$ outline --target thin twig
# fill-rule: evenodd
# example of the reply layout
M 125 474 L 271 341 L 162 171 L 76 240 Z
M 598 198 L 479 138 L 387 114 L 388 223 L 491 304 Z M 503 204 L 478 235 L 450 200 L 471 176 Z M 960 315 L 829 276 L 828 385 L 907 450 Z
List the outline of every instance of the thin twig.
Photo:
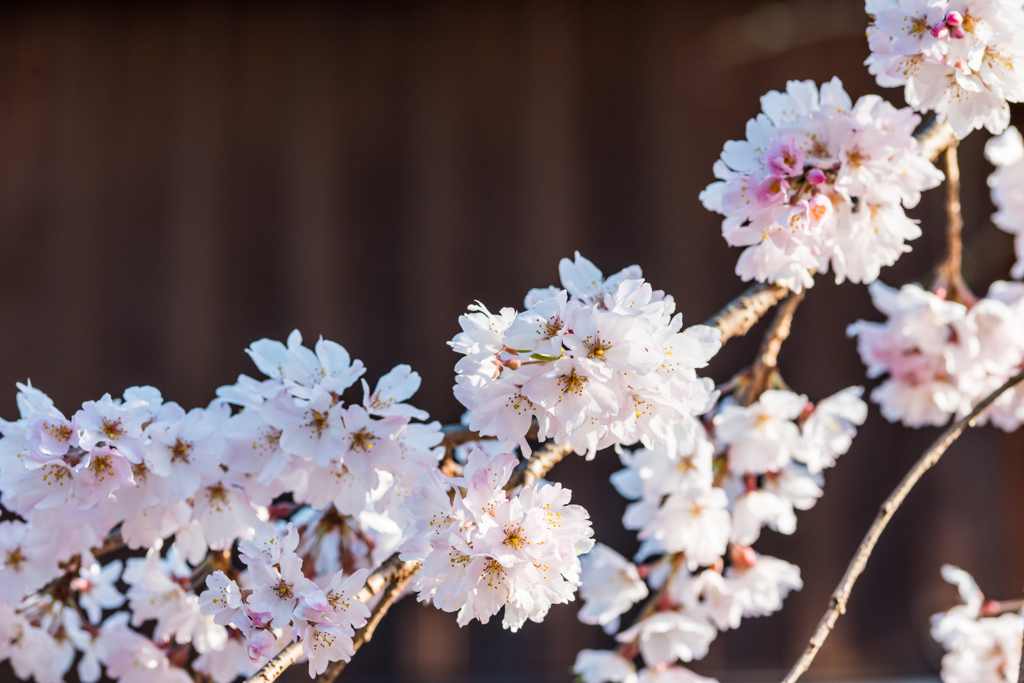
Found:
M 947 246 L 947 257 L 936 269 L 936 278 L 932 290 L 948 300 L 971 306 L 977 299 L 967 286 L 962 276 L 962 255 L 963 251 L 962 238 L 963 220 L 960 197 L 960 177 L 957 156 L 957 145 L 953 144 L 945 149 L 944 157 L 946 178 Z
M 1011 612 L 1020 612 L 1024 607 L 1024 599 L 1012 599 L 1014 600 L 994 601 L 996 600 L 986 601 L 982 606 L 980 612 L 981 616 L 989 617 Z
M 785 285 L 760 283 L 751 286 L 739 296 L 730 302 L 704 324 L 719 329 L 722 343 L 734 337 L 745 335 L 767 312 L 790 292 Z
M 962 242 L 961 238 L 963 223 L 960 196 L 960 176 L 958 164 L 957 145 L 953 144 L 945 150 L 944 156 L 947 190 L 947 200 L 946 207 L 948 220 L 947 237 L 948 254 L 944 265 L 951 273 L 960 273 L 962 266 Z
M 505 486 L 505 491 L 511 491 L 521 485 L 529 485 L 544 477 L 556 464 L 573 451 L 573 447 L 568 442 L 561 444 L 550 444 L 545 447 L 534 452 L 531 457 L 519 466 L 513 472 Z
M 1024 379 L 1023 370 L 977 404 L 970 414 L 956 422 L 944 432 L 920 458 L 882 505 L 877 516 L 854 555 L 842 579 L 831 597 L 830 603 L 804 653 L 786 677 L 782 683 L 794 683 L 808 668 L 832 630 L 839 616 L 845 612 L 850 593 L 857 579 L 863 571 L 881 534 L 910 491 L 925 472 L 934 466 L 952 443 L 968 428 L 973 426 L 982 413 L 1001 395 Z
M 792 293 L 781 305 L 771 325 L 766 331 L 750 374 L 749 382 L 741 391 L 740 401 L 741 405 L 752 405 L 768 387 L 770 377 L 777 368 L 778 355 L 784 342 L 790 336 L 793 317 L 797 308 L 804 298 L 805 290 L 798 293 Z
M 394 603 L 401 595 L 411 581 L 419 567 L 416 563 L 409 563 L 397 574 L 394 581 L 383 594 L 380 600 L 374 608 L 366 625 L 356 631 L 353 641 L 353 656 L 363 645 L 371 640 L 376 629 L 383 617 Z M 340 660 L 330 664 L 326 671 L 316 679 L 322 683 L 332 683 L 346 666 L 347 662 Z

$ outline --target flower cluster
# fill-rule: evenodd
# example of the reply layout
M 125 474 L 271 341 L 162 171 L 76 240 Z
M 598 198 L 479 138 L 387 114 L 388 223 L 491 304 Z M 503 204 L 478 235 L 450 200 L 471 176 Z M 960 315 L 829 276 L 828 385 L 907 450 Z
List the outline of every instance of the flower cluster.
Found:
M 559 268 L 563 288 L 531 289 L 521 313 L 505 307 L 496 316 L 479 304 L 459 319 L 463 331 L 449 344 L 465 357 L 458 362 L 455 395 L 468 410 L 469 428 L 504 441 L 517 441 L 528 454 L 526 434 L 536 419 L 539 441 L 552 437 L 558 443 L 570 443 L 576 452 L 592 457 L 598 449 L 617 444 L 654 443 L 666 440 L 674 422 L 705 412 L 714 399 L 713 383 L 695 374 L 720 349 L 720 332 L 701 325 L 682 330 L 682 314 L 674 314 L 674 300 L 642 280 L 640 268 L 635 265 L 607 278 L 577 251 L 575 261 L 562 259 Z
M 897 109 L 877 96 L 865 96 L 853 104 L 837 78 L 817 88 L 812 81 L 789 81 L 785 94 L 772 91 L 761 98 L 763 113 L 748 122 L 746 140 L 728 142 L 713 169 L 717 180 L 700 194 L 704 207 L 723 215 L 722 233 L 729 245 L 746 247 L 735 268 L 741 279 L 784 283 L 795 292 L 813 285 L 813 272 L 833 268 L 837 281 L 871 282 L 877 278 L 881 267 L 893 264 L 909 247 L 904 243 L 921 235 L 916 223 L 907 217 L 902 208 L 916 206 L 922 191 L 938 186 L 944 176 L 921 154 L 913 132 L 920 118 L 908 108 Z
M 998 168 L 989 176 L 988 183 L 991 189 L 991 197 L 997 211 L 992 217 L 993 224 L 1013 235 L 1017 260 L 1011 271 L 1011 277 L 1018 279 L 1024 277 L 1024 141 L 1019 131 L 1011 126 L 1001 135 L 986 142 L 985 154 L 989 161 Z
M 962 139 L 973 130 L 983 126 L 993 133 L 1001 133 L 1009 123 L 1010 114 L 1007 102 L 1019 102 L 1024 96 L 1024 15 L 1021 0 L 867 0 L 866 9 L 872 20 L 867 34 L 871 54 L 865 63 L 882 87 L 904 87 L 905 100 L 917 111 L 935 111 L 940 120 L 948 120 L 956 136 Z
M 415 523 L 407 528 L 407 537 L 402 546 L 402 560 L 416 560 L 423 563 L 412 584 L 421 602 L 430 602 L 445 612 L 458 612 L 458 623 L 463 626 L 475 618 L 484 623 L 504 607 L 503 626 L 516 632 L 528 619 L 540 623 L 552 605 L 571 601 L 579 584 L 580 555 L 593 547 L 591 524 L 584 508 L 569 504 L 571 493 L 559 484 L 540 483 L 527 485 L 511 496 L 504 490 L 518 458 L 509 452 L 489 456 L 482 448 L 470 453 L 461 477 L 443 479 L 437 470 L 422 474 L 422 485 L 416 488 L 404 507 Z
M 402 364 L 383 377 L 372 392 L 363 380 L 361 404 L 346 405 L 340 396 L 363 375 L 363 366 L 338 345 L 322 339 L 310 350 L 295 331 L 286 344 L 265 340 L 254 343 L 248 353 L 269 378 L 261 381 L 242 376 L 235 385 L 220 388 L 210 406 L 186 411 L 151 387 L 131 387 L 119 399 L 106 395 L 66 417 L 45 394 L 28 384 L 18 385 L 19 420 L 0 423 L 0 498 L 5 509 L 21 518 L 0 523 L 0 657 L 9 657 L 18 676 L 48 683 L 61 680 L 79 652 L 79 678 L 94 683 L 104 667 L 108 677 L 128 680 L 192 680 L 185 667 L 224 683 L 249 673 L 293 638 L 302 639 L 313 671 L 348 654 L 347 640 L 365 608 L 354 603 L 338 606 L 360 587 L 367 571 L 396 550 L 408 519 L 401 506 L 422 472 L 435 469 L 442 454 L 440 424 L 412 422 L 427 415 L 403 402 L 419 387 L 419 376 Z M 196 590 L 213 570 L 229 571 L 231 551 L 238 541 L 249 569 L 238 578 L 245 590 L 230 589 L 221 573 L 210 590 L 224 590 L 237 615 L 228 621 L 202 610 Z M 147 551 L 144 559 L 102 565 L 94 557 L 106 540 Z M 280 539 L 264 520 L 292 517 L 294 528 Z M 275 558 L 257 553 L 266 546 L 279 551 Z M 130 587 L 123 596 L 116 586 L 118 579 Z M 291 612 L 282 606 L 290 594 L 294 599 Z M 142 631 L 155 621 L 151 638 Z
M 986 297 L 969 305 L 949 301 L 912 283 L 897 290 L 876 281 L 870 288 L 875 307 L 889 318 L 884 322 L 859 321 L 849 326 L 848 335 L 857 337 L 858 348 L 869 377 L 889 376 L 870 394 L 886 418 L 913 427 L 945 424 L 952 415 L 966 415 L 976 402 L 996 389 L 1019 370 L 1024 362 L 1024 284 L 998 281 L 992 285 Z M 1008 431 L 1015 430 L 1024 420 L 1024 394 L 1015 388 L 1003 394 L 981 417 Z
M 944 683 L 1000 683 L 1017 680 L 1021 660 L 1024 631 L 1024 616 L 1012 612 L 999 614 L 999 604 L 987 602 L 974 580 L 965 570 L 947 564 L 941 568 L 943 579 L 957 587 L 964 604 L 953 607 L 949 611 L 933 615 L 931 632 L 934 639 L 948 652 L 943 656 L 941 676 Z
M 805 397 L 784 390 L 768 390 L 749 406 L 738 405 L 731 397 L 724 399 L 709 421 L 713 436 L 694 418 L 677 425 L 671 443 L 621 454 L 625 468 L 612 476 L 613 485 L 631 502 L 623 519 L 626 528 L 638 529 L 642 543 L 635 560 L 661 556 L 657 561 L 640 568 L 601 544 L 583 562 L 580 593 L 586 602 L 578 614 L 581 621 L 602 625 L 610 633 L 618 629 L 619 616 L 649 593 L 641 576 L 662 593 L 657 611 L 616 636 L 626 649 L 618 652 L 581 651 L 575 669 L 587 683 L 636 680 L 628 647 L 635 644 L 651 672 L 642 672 L 642 681 L 665 666 L 686 671 L 675 664 L 702 658 L 719 631 L 738 627 L 742 618 L 768 615 L 780 609 L 787 593 L 802 586 L 799 569 L 780 559 L 760 555 L 751 548 L 764 526 L 788 535 L 796 529 L 795 509 L 810 509 L 822 493 L 822 471 L 848 450 L 867 413 L 859 387 L 851 387 L 812 406 Z
M 321 579 L 320 585 L 305 577 L 302 570 L 302 560 L 295 552 L 299 543 L 299 533 L 290 525 L 283 531 L 263 523 L 255 529 L 254 538 L 239 542 L 241 561 L 247 566 L 246 577 L 253 588 L 243 591 L 237 582 L 219 570 L 206 578 L 207 589 L 198 597 L 202 613 L 213 617 L 216 624 L 232 624 L 243 633 L 250 658 L 270 657 L 277 649 L 277 643 L 286 629 L 301 639 L 303 651 L 308 658 L 311 678 L 323 673 L 330 661 L 349 660 L 354 653 L 352 639 L 354 629 L 363 626 L 370 614 L 365 604 L 354 598 L 366 581 L 368 569 L 361 569 L 346 577 L 342 571 Z

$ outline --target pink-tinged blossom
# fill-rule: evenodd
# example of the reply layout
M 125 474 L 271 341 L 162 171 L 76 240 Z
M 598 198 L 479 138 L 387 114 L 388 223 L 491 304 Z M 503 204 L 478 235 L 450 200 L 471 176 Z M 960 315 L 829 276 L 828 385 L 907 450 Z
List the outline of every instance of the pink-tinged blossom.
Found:
M 207 589 L 199 595 L 199 605 L 202 613 L 213 617 L 216 624 L 226 625 L 232 622 L 241 606 L 242 599 L 240 589 L 234 580 L 229 579 L 223 572 L 218 570 L 206 578 Z
M 125 597 L 120 593 L 115 584 L 120 578 L 123 566 L 121 560 L 115 560 L 102 567 L 95 562 L 81 569 L 78 577 L 72 581 L 71 587 L 77 594 L 80 607 L 84 610 L 90 622 L 95 625 L 100 622 L 103 610 L 108 610 L 120 607 L 125 602 Z
M 563 259 L 559 268 L 564 289 L 532 290 L 527 298 L 528 310 L 520 313 L 505 308 L 496 316 L 478 304 L 459 320 L 463 330 L 449 345 L 464 356 L 457 364 L 455 397 L 468 408 L 468 428 L 503 441 L 515 441 L 529 453 L 525 436 L 534 420 L 538 423 L 538 439 L 570 444 L 574 451 L 592 457 L 602 448 L 639 441 L 648 446 L 667 440 L 675 423 L 706 411 L 716 396 L 712 383 L 696 374 L 721 347 L 719 331 L 698 325 L 684 331 L 672 298 L 646 284 L 635 265 L 607 278 L 595 265 L 577 253 L 574 260 Z
M 698 619 L 683 613 L 674 611 L 664 611 L 649 617 L 637 623 L 617 636 L 620 642 L 637 642 L 641 653 L 648 666 L 655 666 L 673 664 L 679 660 L 686 662 L 705 657 L 711 642 L 717 635 L 717 629 L 702 619 Z
M 458 611 L 460 626 L 475 618 L 484 623 L 504 608 L 503 626 L 516 632 L 526 620 L 541 621 L 552 605 L 570 601 L 580 582 L 580 555 L 593 547 L 591 526 L 585 509 L 569 504 L 570 492 L 558 485 L 528 485 L 510 499 L 503 490 L 517 458 L 510 454 L 489 455 L 480 449 L 470 454 L 462 477 L 447 479 L 447 485 L 466 489 L 447 502 L 447 496 L 437 496 L 436 482 L 425 476 L 424 485 L 416 489 L 403 506 L 414 522 L 402 544 L 402 558 L 422 560 L 423 566 L 412 582 L 421 601 L 428 602 L 445 611 Z
M 45 413 L 37 413 L 29 423 L 24 443 L 36 458 L 43 461 L 66 455 L 69 449 L 78 445 L 78 428 L 74 423 L 67 419 L 56 409 L 52 408 Z
M 121 451 L 107 446 L 95 447 L 86 454 L 76 468 L 75 477 L 75 494 L 82 508 L 93 506 L 102 501 L 116 500 L 114 492 L 123 487 L 135 487 L 132 465 Z
M 87 451 L 100 443 L 116 448 L 134 464 L 142 462 L 145 452 L 142 436 L 142 426 L 149 416 L 147 403 L 143 401 L 134 401 L 123 404 L 114 403 L 109 394 L 105 394 L 99 401 L 89 401 L 83 404 L 82 409 L 76 413 L 73 420 L 79 429 L 79 445 Z
M 402 364 L 395 367 L 388 373 L 379 379 L 373 393 L 369 392 L 369 386 L 365 380 L 361 380 L 364 394 L 363 405 L 366 410 L 374 416 L 383 417 L 390 415 L 426 420 L 429 416 L 427 412 L 416 408 L 404 402 L 413 396 L 420 386 L 421 382 L 420 374 L 412 370 L 410 366 Z
M 794 421 L 803 411 L 808 402 L 806 397 L 788 391 L 768 390 L 761 394 L 757 401 L 749 406 L 740 406 L 733 403 L 726 403 L 714 418 L 716 440 L 727 449 L 728 464 L 731 471 L 740 474 L 759 474 L 782 469 L 792 458 L 800 446 L 800 431 Z
M 742 608 L 744 617 L 766 616 L 781 609 L 784 598 L 793 590 L 800 590 L 803 586 L 798 567 L 782 560 L 767 556 L 760 556 L 750 551 L 751 562 L 735 563 L 726 570 L 725 577 L 730 582 L 733 592 Z
M 869 70 L 883 87 L 903 87 L 906 101 L 918 112 L 934 111 L 940 123 L 947 120 L 957 137 L 962 139 L 973 130 L 984 127 L 994 134 L 1002 132 L 1009 123 L 1008 102 L 1017 102 L 1024 98 L 1024 79 L 1020 74 L 1024 56 L 1024 13 L 1019 2 L 1008 0 L 882 0 L 869 4 L 868 11 L 872 18 L 868 39 L 871 54 L 866 61 Z
M 992 216 L 992 222 L 998 227 L 1014 236 L 1014 243 L 1017 260 L 1011 271 L 1011 277 L 1018 279 L 1024 277 L 1024 142 L 1020 132 L 1012 126 L 999 136 L 991 139 L 986 143 L 985 152 L 987 159 L 997 168 L 988 178 L 992 201 L 997 210 Z
M 955 606 L 946 612 L 936 614 L 931 617 L 931 635 L 947 651 L 942 660 L 941 676 L 944 683 L 997 683 L 1013 679 L 1021 664 L 1021 641 L 1024 634 L 1024 617 L 1017 613 L 1007 613 L 997 616 L 985 616 L 982 612 L 984 597 L 971 576 L 963 570 L 946 564 L 942 569 L 943 578 L 958 587 L 963 604 Z
M 921 192 L 939 185 L 943 175 L 919 153 L 919 144 L 912 135 L 920 118 L 909 108 L 899 110 L 874 95 L 852 102 L 837 78 L 818 87 L 812 82 L 789 81 L 785 94 L 771 90 L 761 100 L 763 113 L 748 122 L 745 140 L 727 142 L 713 170 L 717 179 L 700 194 L 704 207 L 723 215 L 722 235 L 731 246 L 745 247 L 735 270 L 742 279 L 780 283 L 797 292 L 813 285 L 813 273 L 833 269 L 837 281 L 871 282 L 877 278 L 881 267 L 893 264 L 909 247 L 904 243 L 921 235 L 920 231 L 902 210 L 917 205 Z
M 52 539 L 44 528 L 36 528 L 21 521 L 2 521 L 0 525 L 0 600 L 7 604 L 17 605 L 27 592 L 40 588 L 60 573 L 57 562 L 57 558 L 49 546 Z
M 574 664 L 573 671 L 584 683 L 637 683 L 637 676 L 636 669 L 633 663 L 623 658 L 613 651 L 604 651 L 584 649 L 579 652 Z
M 798 176 L 804 173 L 803 162 L 803 153 L 793 136 L 785 136 L 771 141 L 765 154 L 765 166 L 771 175 L 778 178 Z
M 317 586 L 303 575 L 301 569 L 302 561 L 293 552 L 282 556 L 276 566 L 255 562 L 249 565 L 251 576 L 257 588 L 247 600 L 247 604 L 252 611 L 269 613 L 273 628 L 283 628 L 291 622 L 292 614 L 300 599 L 311 593 L 320 590 Z
M 1018 283 L 995 282 L 987 296 L 968 307 L 962 304 L 946 301 L 936 293 L 928 292 L 915 285 L 907 285 L 898 291 L 877 283 L 871 290 L 875 306 L 889 318 L 884 323 L 860 321 L 850 326 L 847 334 L 858 337 L 858 349 L 871 377 L 887 374 L 888 378 L 872 392 L 872 399 L 881 405 L 883 415 L 891 421 L 901 421 L 908 426 L 943 425 L 954 415 L 964 415 L 981 399 L 992 392 L 1018 371 L 1024 362 L 1024 287 Z M 1024 415 L 1019 392 L 1013 389 L 1002 396 L 983 418 L 1008 431 L 1016 429 Z
M 664 552 L 673 553 L 681 552 L 685 554 L 687 565 L 693 569 L 712 564 L 726 552 L 732 524 L 730 515 L 727 509 L 728 498 L 722 489 L 715 487 L 690 487 L 669 495 L 650 520 L 643 524 L 638 536 L 641 540 L 653 539 Z M 624 523 L 629 528 L 637 528 L 630 522 L 628 510 Z
M 604 544 L 597 543 L 592 550 L 581 558 L 580 597 L 585 601 L 577 616 L 582 623 L 600 625 L 608 634 L 618 631 L 620 615 L 630 609 L 632 605 L 648 596 L 647 586 L 640 577 L 635 565 Z

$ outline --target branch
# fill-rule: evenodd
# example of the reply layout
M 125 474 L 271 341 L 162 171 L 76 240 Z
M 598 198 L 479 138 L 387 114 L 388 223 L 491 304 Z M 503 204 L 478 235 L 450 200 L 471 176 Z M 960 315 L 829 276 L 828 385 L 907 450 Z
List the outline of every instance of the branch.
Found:
M 515 469 L 505 486 L 505 491 L 511 491 L 521 485 L 529 485 L 544 477 L 556 464 L 573 451 L 573 447 L 568 442 L 561 444 L 551 444 L 534 452 L 531 457 Z
M 936 269 L 936 278 L 932 290 L 941 297 L 971 306 L 978 299 L 967 286 L 962 277 L 962 235 L 963 221 L 960 197 L 960 177 L 957 156 L 957 146 L 955 143 L 946 148 L 944 155 L 947 193 L 946 207 L 947 217 L 947 257 Z
M 745 335 L 767 312 L 790 292 L 785 285 L 758 283 L 750 287 L 720 310 L 717 314 L 703 324 L 720 329 L 722 345 L 731 338 Z
M 367 626 L 357 632 L 354 641 L 355 652 L 371 638 L 377 625 L 420 568 L 417 562 L 403 562 L 396 552 L 370 575 L 364 588 L 354 597 L 364 603 L 377 594 L 386 586 L 390 586 L 382 599 L 375 607 Z M 506 490 L 512 490 L 518 486 L 533 483 L 544 476 L 556 464 L 573 450 L 568 443 L 558 445 L 552 444 L 535 452 L 524 464 L 515 470 L 506 486 Z M 294 643 L 283 650 L 257 673 L 248 679 L 245 683 L 272 683 L 302 655 L 301 643 Z M 332 681 L 344 667 L 344 663 L 336 662 L 327 670 L 322 678 L 328 682 Z M 465 441 L 475 440 L 468 437 Z
M 122 536 L 119 526 L 108 534 L 101 546 L 92 549 L 93 556 L 98 560 L 107 555 L 125 547 L 125 543 Z
M 987 601 L 981 606 L 980 615 L 985 617 L 996 616 L 1004 613 L 1013 612 L 1020 612 L 1024 607 L 1024 599 L 1013 599 L 1015 600 L 995 601 Z
M 383 588 L 406 573 L 411 577 L 418 565 L 414 562 L 402 562 L 396 553 L 391 556 L 375 571 L 368 577 L 365 586 L 356 594 L 355 599 L 365 603 L 380 592 Z M 244 683 L 272 683 L 289 667 L 297 661 L 302 654 L 301 642 L 295 642 L 284 649 Z
M 920 142 L 920 154 L 933 162 L 937 160 L 940 154 L 951 146 L 955 146 L 958 142 L 949 123 L 944 120 L 940 125 L 933 116 L 914 133 Z
M 805 296 L 805 290 L 790 295 L 780 307 L 772 324 L 766 331 L 750 374 L 749 381 L 739 397 L 741 405 L 750 406 L 765 391 L 772 373 L 776 371 L 778 356 L 783 343 L 790 336 L 793 317 L 797 308 Z
M 783 683 L 795 683 L 808 668 L 832 630 L 839 616 L 845 612 L 850 593 L 857 579 L 863 571 L 881 534 L 910 491 L 925 472 L 934 466 L 953 442 L 969 427 L 973 427 L 981 414 L 1001 395 L 1024 379 L 1024 369 L 976 405 L 970 414 L 955 423 L 944 432 L 920 458 L 882 505 L 876 518 L 869 529 L 830 600 L 830 604 L 802 656 L 785 678 Z

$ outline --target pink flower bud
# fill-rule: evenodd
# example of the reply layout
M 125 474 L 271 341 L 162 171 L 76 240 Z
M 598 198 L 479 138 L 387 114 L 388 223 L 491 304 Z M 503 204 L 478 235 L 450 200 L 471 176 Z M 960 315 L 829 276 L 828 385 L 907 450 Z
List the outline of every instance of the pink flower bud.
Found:
M 934 38 L 939 39 L 943 38 L 947 36 L 949 32 L 948 26 L 944 22 L 939 22 L 934 25 L 931 29 L 930 33 Z
M 961 26 L 963 21 L 963 17 L 959 12 L 955 11 L 950 11 L 945 18 L 945 23 L 950 27 Z
M 952 26 L 950 29 L 950 36 L 955 39 L 962 39 L 966 37 L 966 33 L 961 26 Z
M 757 563 L 757 553 L 750 547 L 733 544 L 730 549 L 730 558 L 734 567 L 738 569 L 747 569 L 753 566 Z
M 806 180 L 812 185 L 817 186 L 823 184 L 826 180 L 826 175 L 820 168 L 811 168 L 806 175 Z

